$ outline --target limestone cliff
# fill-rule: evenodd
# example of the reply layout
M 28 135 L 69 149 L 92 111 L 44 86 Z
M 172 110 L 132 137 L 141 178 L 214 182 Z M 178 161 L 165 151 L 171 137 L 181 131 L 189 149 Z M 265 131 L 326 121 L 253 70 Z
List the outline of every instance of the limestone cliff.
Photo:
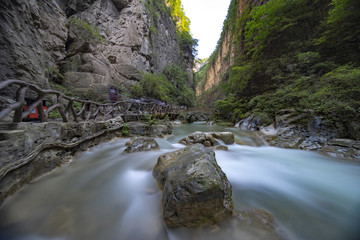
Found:
M 125 90 L 130 86 L 141 79 L 141 72 L 161 72 L 166 65 L 177 65 L 182 67 L 184 71 L 192 73 L 193 56 L 191 52 L 181 52 L 176 33 L 176 26 L 168 11 L 155 7 L 154 1 L 134 0 L 46 0 L 42 1 L 30 0 L 2 0 L 0 4 L 0 43 L 2 47 L 0 51 L 0 81 L 12 78 L 23 80 L 37 84 L 45 88 L 51 88 L 56 84 L 60 85 L 82 97 L 101 96 L 106 99 L 108 84 L 116 85 Z M 152 11 L 149 11 L 149 4 L 153 4 Z
M 223 78 L 226 78 L 228 70 L 234 63 L 235 60 L 239 53 L 243 52 L 242 46 L 235 42 L 235 35 L 231 33 L 230 29 L 224 28 L 216 50 L 211 57 L 211 61 L 209 61 L 209 65 L 206 70 L 207 71 L 205 79 L 202 80 L 201 84 L 198 85 L 196 91 L 197 96 L 206 91 L 207 91 L 220 84 Z M 259 6 L 269 1 L 270 0 L 233 0 L 229 9 L 228 20 L 231 12 L 236 15 L 236 21 L 238 21 L 247 4 L 251 8 L 255 6 Z

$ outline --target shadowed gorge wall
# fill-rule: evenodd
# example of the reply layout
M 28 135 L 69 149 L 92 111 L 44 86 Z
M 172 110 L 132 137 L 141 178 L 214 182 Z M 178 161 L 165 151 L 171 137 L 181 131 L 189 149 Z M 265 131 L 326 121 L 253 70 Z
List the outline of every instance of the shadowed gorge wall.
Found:
M 45 88 L 59 88 L 68 90 L 78 96 L 92 98 L 99 98 L 106 99 L 108 84 L 117 85 L 124 93 L 132 86 L 140 81 L 143 73 L 153 73 L 162 72 L 166 65 L 176 65 L 189 74 L 188 84 L 192 86 L 192 64 L 193 60 L 192 49 L 180 48 L 180 41 L 177 34 L 176 25 L 164 0 L 89 0 L 85 1 L 71 0 L 47 0 L 43 1 L 5 0 L 0 2 L 0 44 L 2 45 L 0 57 L 0 80 L 15 78 L 37 84 Z

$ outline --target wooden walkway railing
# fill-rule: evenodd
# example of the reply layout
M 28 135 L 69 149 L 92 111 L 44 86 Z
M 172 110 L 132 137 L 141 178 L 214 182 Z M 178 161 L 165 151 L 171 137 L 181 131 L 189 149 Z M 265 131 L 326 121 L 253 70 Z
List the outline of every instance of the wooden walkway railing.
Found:
M 9 87 L 19 87 L 16 91 L 15 102 L 0 109 L 0 121 L 13 113 L 13 117 L 12 122 L 20 122 L 36 108 L 37 108 L 40 122 L 45 122 L 49 120 L 49 114 L 55 110 L 58 109 L 63 122 L 75 121 L 75 122 L 92 120 L 93 121 L 102 121 L 108 118 L 114 118 L 120 116 L 124 119 L 125 122 L 128 121 L 128 117 L 135 116 L 138 121 L 143 113 L 147 113 L 153 116 L 158 115 L 174 115 L 178 114 L 178 110 L 168 105 L 165 106 L 157 103 L 147 103 L 129 100 L 121 101 L 115 103 L 103 104 L 87 100 L 81 100 L 67 96 L 60 92 L 53 90 L 45 90 L 38 87 L 37 85 L 28 83 L 23 81 L 10 79 L 2 82 L 0 82 L 0 91 Z M 30 91 L 32 96 L 35 95 L 35 101 L 25 108 L 26 102 L 25 98 L 29 92 Z M 53 103 L 45 110 L 43 109 L 43 100 Z

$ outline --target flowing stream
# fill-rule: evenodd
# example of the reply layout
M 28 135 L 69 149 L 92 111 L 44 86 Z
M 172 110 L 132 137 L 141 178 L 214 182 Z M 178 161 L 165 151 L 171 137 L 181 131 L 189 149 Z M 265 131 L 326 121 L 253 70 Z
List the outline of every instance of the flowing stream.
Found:
M 217 161 L 232 184 L 235 209 L 262 208 L 272 213 L 277 225 L 288 239 L 303 240 L 359 240 L 360 226 L 360 163 L 328 158 L 313 152 L 275 148 L 267 146 L 252 133 L 233 128 L 227 128 L 196 123 L 177 127 L 168 139 L 157 139 L 162 150 L 154 152 L 123 154 L 127 139 L 117 139 L 92 148 L 75 159 L 67 166 L 58 169 L 32 183 L 25 186 L 4 203 L 0 210 L 0 239 L 43 240 L 85 240 L 132 239 L 136 240 L 159 239 L 207 239 L 262 239 L 244 229 L 234 229 L 230 224 L 221 223 L 219 229 L 212 231 L 208 229 L 168 229 L 163 223 L 161 212 L 161 194 L 152 175 L 152 169 L 159 155 L 182 148 L 177 142 L 183 137 L 195 131 L 233 131 L 238 141 L 246 145 L 233 144 L 229 146 L 229 151 L 216 151 Z

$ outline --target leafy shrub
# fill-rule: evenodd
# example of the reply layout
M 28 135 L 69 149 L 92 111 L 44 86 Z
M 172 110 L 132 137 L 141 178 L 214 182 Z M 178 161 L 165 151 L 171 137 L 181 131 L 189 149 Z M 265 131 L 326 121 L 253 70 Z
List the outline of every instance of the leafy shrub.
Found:
M 320 54 L 316 52 L 308 51 L 309 52 L 299 53 L 298 52 L 297 57 L 298 61 L 302 66 L 307 67 L 314 64 L 320 60 Z
M 315 94 L 311 97 L 311 101 L 313 101 L 317 111 L 325 115 L 329 118 L 339 121 L 349 120 L 358 118 L 360 113 L 360 68 L 356 68 L 346 65 L 337 68 L 334 70 L 324 75 L 319 83 L 319 87 Z
M 254 66 L 250 63 L 249 64 L 241 66 L 236 66 L 231 69 L 230 77 L 230 81 L 231 89 L 230 87 L 231 92 L 236 93 L 241 93 L 246 87 L 250 78 L 251 78 L 254 70 L 255 70 Z
M 330 9 L 328 17 L 325 24 L 325 30 L 322 34 L 321 38 L 315 40 L 317 44 L 325 44 L 329 46 L 341 46 L 347 41 L 354 38 L 360 34 L 359 23 L 360 25 L 360 2 L 357 0 L 332 0 L 331 4 L 332 8 Z
M 55 119 L 60 118 L 61 118 L 61 115 L 57 107 L 56 109 L 55 109 L 49 113 L 49 118 Z
M 125 137 L 129 136 L 130 132 L 129 124 L 128 123 L 124 123 L 122 126 L 121 133 L 121 135 Z
M 146 73 L 141 81 L 143 95 L 157 99 L 167 102 L 168 102 L 172 99 L 170 99 L 170 94 L 173 90 L 173 86 L 167 79 L 164 74 L 154 74 Z
M 145 119 L 145 120 L 148 126 L 150 126 L 160 123 L 148 113 L 146 113 L 141 116 Z
M 135 84 L 130 87 L 130 92 L 132 97 L 138 99 L 142 97 L 143 97 L 143 90 L 142 86 L 138 84 Z

